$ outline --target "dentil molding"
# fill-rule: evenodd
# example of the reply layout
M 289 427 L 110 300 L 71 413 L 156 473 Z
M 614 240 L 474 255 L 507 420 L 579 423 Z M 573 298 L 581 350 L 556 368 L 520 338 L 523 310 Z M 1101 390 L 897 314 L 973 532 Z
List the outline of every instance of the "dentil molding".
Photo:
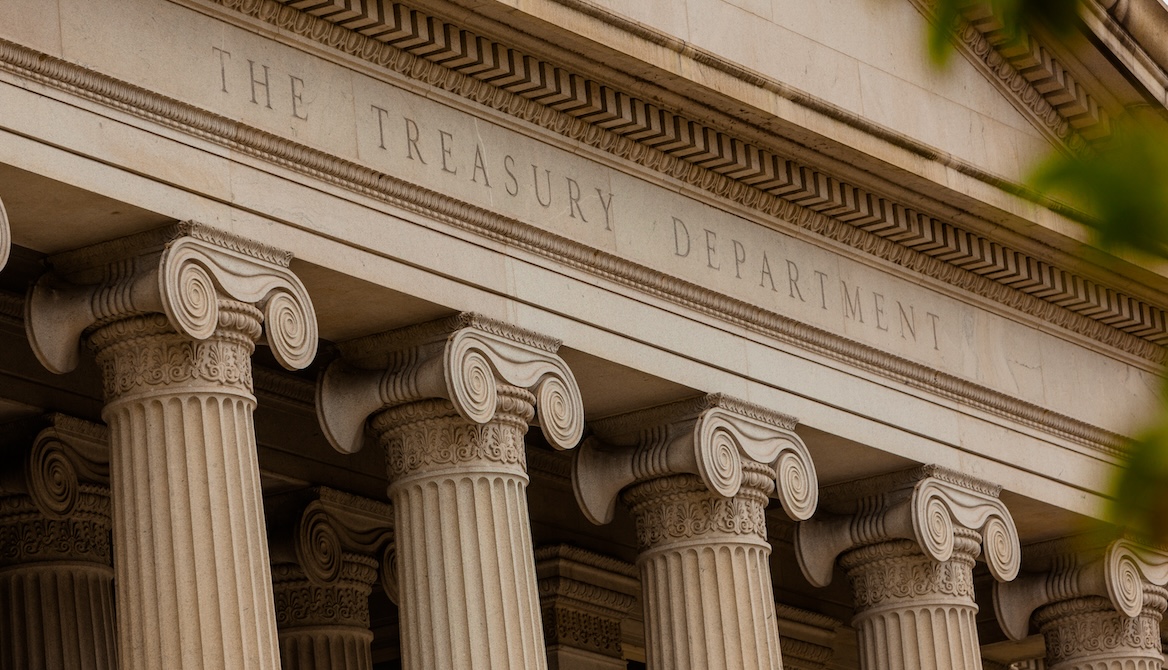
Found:
M 925 390 L 1058 435 L 1110 455 L 1122 453 L 1123 438 L 1116 433 L 863 344 L 640 265 L 342 159 L 5 40 L 0 40 L 0 68 L 127 111 L 365 195 L 495 240 L 503 241 L 772 337 Z M 222 0 L 224 4 L 309 38 L 346 51 L 398 73 L 450 91 L 673 176 L 705 190 L 997 302 L 1156 363 L 1164 359 L 1164 349 L 1153 342 L 1117 329 L 1132 314 L 1137 315 L 1136 331 L 1154 334 L 1164 330 L 1164 312 L 1037 261 L 890 203 L 859 198 L 880 210 L 890 207 L 895 226 L 880 229 L 899 239 L 916 239 L 930 252 L 942 253 L 935 241 L 952 239 L 955 248 L 943 254 L 972 253 L 969 266 L 955 265 L 853 225 L 847 217 L 837 218 L 762 191 L 522 97 L 270 0 L 244 2 Z M 836 182 L 796 169 L 817 194 L 843 193 Z M 1108 306 L 1102 313 L 1094 308 L 1098 297 Z M 1098 320 L 1070 310 L 1084 308 Z M 1032 289 L 1043 295 L 1043 300 L 1023 291 Z M 858 192 L 843 196 L 846 201 L 860 197 Z

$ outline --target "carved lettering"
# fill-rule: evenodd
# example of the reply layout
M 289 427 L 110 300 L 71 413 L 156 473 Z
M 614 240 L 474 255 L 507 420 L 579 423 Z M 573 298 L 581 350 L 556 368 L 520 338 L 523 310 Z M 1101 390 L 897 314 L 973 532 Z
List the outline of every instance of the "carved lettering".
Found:
M 843 298 L 843 309 L 844 317 L 859 321 L 863 324 L 862 304 L 860 298 L 860 288 L 857 284 L 854 291 L 854 303 L 853 296 L 848 289 L 847 283 L 842 280 L 840 281 Z
M 765 251 L 763 253 L 762 269 L 760 276 L 760 287 L 765 286 L 764 281 L 769 282 L 772 291 L 777 292 L 770 267 L 769 260 Z
M 915 342 L 917 338 L 915 330 L 915 311 L 913 306 L 909 305 L 907 314 L 903 303 L 897 301 L 900 317 L 901 328 L 900 329 L 900 335 L 902 339 L 907 339 L 905 336 L 906 329 L 912 337 L 912 341 Z
M 545 176 L 546 184 L 545 189 L 547 193 L 547 200 L 546 204 L 540 194 L 538 171 L 538 165 L 532 164 L 533 181 L 535 192 L 535 196 L 540 205 L 546 208 L 551 206 L 552 201 L 551 186 L 551 171 L 545 168 Z
M 673 217 L 673 221 L 675 242 L 675 255 L 685 257 L 689 255 L 690 249 L 690 238 L 688 230 L 683 221 L 677 217 Z M 684 231 L 685 248 L 683 253 L 681 246 L 682 236 L 682 231 Z
M 789 287 L 789 297 L 793 298 L 797 296 L 800 301 L 805 302 L 797 283 L 799 278 L 799 271 L 797 265 L 792 261 L 787 259 Z
M 272 110 L 269 82 L 269 67 L 266 65 L 261 65 L 263 76 L 262 82 L 256 77 L 255 62 L 248 59 L 251 81 L 251 103 L 258 104 L 257 100 L 256 89 L 257 84 L 263 88 L 265 99 L 264 107 Z
M 308 120 L 307 112 L 301 113 L 301 108 L 304 104 L 303 98 L 304 80 L 294 75 L 289 75 L 290 80 L 292 107 L 292 115 L 296 118 L 303 120 Z
M 231 53 L 213 46 L 212 48 L 213 53 L 217 53 L 219 57 L 221 76 L 221 90 L 224 94 L 228 92 L 227 83 L 227 67 L 226 60 L 231 58 Z
M 609 192 L 607 202 L 604 198 L 604 194 L 600 188 L 595 188 L 597 194 L 604 211 L 605 217 L 605 230 L 612 231 L 612 213 L 611 209 L 613 197 L 613 193 Z
M 580 215 L 579 218 L 586 223 L 588 223 L 579 204 L 580 196 L 580 189 L 578 183 L 569 177 L 565 177 L 568 187 L 569 213 L 572 218 L 576 218 L 576 212 L 578 211 Z
M 736 278 L 741 278 L 740 268 L 742 263 L 746 260 L 745 247 L 737 240 L 732 240 L 734 250 L 735 262 L 735 272 Z
M 481 173 L 483 177 L 483 182 L 486 187 L 490 188 L 490 183 L 486 168 L 481 145 L 476 144 L 476 148 L 472 178 L 475 183 L 478 183 L 478 175 Z
M 934 350 L 939 350 L 939 342 L 937 325 L 940 317 L 937 315 L 930 312 L 925 313 L 929 318 L 931 322 L 932 328 L 934 346 Z
M 513 171 L 515 160 L 511 155 L 506 155 L 504 158 L 504 169 L 508 176 L 511 183 L 507 185 L 506 189 L 509 195 L 513 196 L 517 196 L 519 192 L 519 183 L 517 178 Z
M 304 78 L 295 73 L 276 71 L 270 64 L 246 58 L 247 64 L 246 72 L 242 67 L 242 58 L 239 66 L 233 66 L 233 52 L 223 48 L 212 46 L 211 50 L 219 70 L 220 93 L 239 95 L 242 80 L 246 78 L 249 95 L 243 95 L 243 99 L 261 108 L 285 113 L 299 121 L 307 121 L 310 102 L 305 99 L 305 92 L 308 87 Z M 288 102 L 286 107 L 277 103 L 273 95 L 273 86 L 276 86 L 278 96 Z M 283 89 L 278 83 L 286 74 L 289 88 Z M 286 93 L 288 98 L 282 97 Z
M 371 105 L 371 109 L 377 113 L 379 136 L 379 148 L 386 151 L 384 125 L 384 121 L 387 120 L 389 115 L 388 110 L 382 108 L 375 105 Z
M 876 328 L 883 331 L 886 331 L 890 328 L 883 322 L 884 312 L 884 296 L 878 293 L 873 292 L 874 309 L 876 325 Z
M 716 234 L 712 231 L 708 229 L 705 229 L 707 256 L 707 267 L 717 270 L 720 270 L 720 265 L 714 265 L 714 259 L 716 255 Z
M 426 165 L 426 163 L 418 146 L 418 142 L 420 138 L 420 132 L 416 122 L 412 119 L 408 118 L 404 118 L 406 128 L 407 158 L 415 160 L 415 152 L 417 152 L 416 160 Z
M 443 171 L 452 174 L 457 174 L 457 168 L 450 167 L 448 160 L 452 154 L 452 148 L 448 146 L 448 142 L 453 142 L 453 137 L 451 133 L 439 130 L 440 146 L 440 152 Z
M 814 274 L 818 277 L 821 291 L 821 305 L 822 309 L 827 310 L 827 303 L 826 299 L 827 295 L 826 290 L 826 284 L 827 274 L 815 269 Z

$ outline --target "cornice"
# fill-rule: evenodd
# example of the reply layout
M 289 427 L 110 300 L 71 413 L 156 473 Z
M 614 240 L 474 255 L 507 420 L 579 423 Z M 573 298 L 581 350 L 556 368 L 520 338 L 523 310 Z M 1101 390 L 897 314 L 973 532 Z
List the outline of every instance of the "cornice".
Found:
M 1158 362 L 1165 358 L 1160 344 L 1168 343 L 1168 318 L 1162 309 L 859 187 L 631 95 L 390 0 L 374 0 L 354 10 L 346 2 L 320 2 L 311 16 L 297 12 L 283 0 L 209 0 L 406 76 L 433 85 L 630 160 L 737 203 L 1124 350 Z M 1076 101 L 1085 94 L 1056 62 L 1052 80 L 1073 87 Z M 1009 85 L 1039 99 L 1049 104 L 1028 81 L 1015 78 Z M 729 71 L 759 86 L 766 78 L 738 67 Z M 1070 94 L 1056 87 L 1049 91 L 1050 101 Z M 1096 114 L 1099 106 L 1091 99 L 1084 103 Z
M 682 180 L 707 191 L 818 234 L 1151 361 L 1162 362 L 1165 352 L 1159 345 L 1109 326 L 1104 320 L 1127 318 L 1151 337 L 1168 336 L 1162 311 L 1000 246 L 785 160 L 780 175 L 804 185 L 786 195 L 804 204 L 763 191 L 767 180 L 741 176 L 736 180 L 695 163 L 700 154 L 684 160 L 642 143 L 589 122 L 597 119 L 569 116 L 563 102 L 546 106 L 271 0 L 214 0 L 304 37 L 365 59 L 392 72 L 442 88 Z M 0 69 L 112 107 L 411 212 L 510 245 L 787 343 L 1112 455 L 1122 454 L 1120 435 L 960 378 L 668 275 L 329 154 L 5 40 L 0 40 Z M 1104 298 L 1114 308 L 1089 318 L 1051 301 L 1093 310 L 1092 296 Z M 745 160 L 757 161 L 765 156 L 719 134 Z M 559 71 L 584 91 L 601 91 Z M 941 256 L 951 246 L 960 250 L 941 260 L 909 246 Z M 1047 301 L 1019 290 L 1046 291 Z M 872 233 L 899 235 L 899 243 Z M 967 268 L 991 274 L 1002 264 L 992 280 Z M 850 206 L 832 205 L 836 196 Z M 697 136 L 712 138 L 698 127 Z
M 1111 117 L 1098 100 L 1036 36 L 1023 29 L 1013 41 L 998 19 L 982 5 L 970 4 L 961 18 L 952 42 L 1026 117 L 1056 145 L 1073 154 L 1082 155 L 1106 144 L 1112 133 Z M 915 7 L 930 20 L 934 20 L 935 0 L 910 0 Z

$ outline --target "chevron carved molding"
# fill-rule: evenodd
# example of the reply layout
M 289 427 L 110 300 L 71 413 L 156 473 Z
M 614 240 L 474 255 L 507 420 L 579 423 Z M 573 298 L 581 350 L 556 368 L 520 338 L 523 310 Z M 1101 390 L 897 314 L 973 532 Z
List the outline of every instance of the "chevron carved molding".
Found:
M 275 0 L 287 6 L 539 104 L 727 178 L 1070 311 L 1159 346 L 1168 343 L 1168 320 L 1162 309 L 841 180 L 583 76 L 390 0 Z M 1027 37 L 1026 46 L 997 55 L 1003 39 L 992 17 L 972 17 L 968 26 L 977 30 L 962 39 L 996 47 L 984 49 L 990 62 L 1006 65 L 1017 76 L 1009 84 L 1045 112 L 1055 132 L 1074 148 L 1109 135 L 1109 117 L 1062 66 L 1033 38 Z M 1164 353 L 1157 347 L 1125 346 L 1109 341 L 1146 358 L 1161 359 Z M 254 1 L 214 0 L 228 6 L 259 5 Z

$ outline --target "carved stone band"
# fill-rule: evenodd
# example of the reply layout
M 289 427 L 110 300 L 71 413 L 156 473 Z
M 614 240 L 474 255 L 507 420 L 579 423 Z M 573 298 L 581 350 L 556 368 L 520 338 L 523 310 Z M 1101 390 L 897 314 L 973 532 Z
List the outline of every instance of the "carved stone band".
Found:
M 361 339 L 341 346 L 343 358 L 329 365 L 317 386 L 317 412 L 325 434 L 334 447 L 343 453 L 353 453 L 363 446 L 365 421 L 378 410 L 425 399 L 447 399 L 462 418 L 474 424 L 487 424 L 494 418 L 500 402 L 500 385 L 525 389 L 534 394 L 538 422 L 546 439 L 557 449 L 570 449 L 578 443 L 583 431 L 583 404 L 575 379 L 565 363 L 555 353 L 559 343 L 468 312 L 449 319 Z
M 634 483 L 674 474 L 697 474 L 712 493 L 728 498 L 737 495 L 744 482 L 744 460 L 774 468 L 778 494 L 786 513 L 796 520 L 809 519 L 817 507 L 818 485 L 815 469 L 804 443 L 793 430 L 796 421 L 790 417 L 721 395 L 708 396 L 603 420 L 592 425 L 596 435 L 581 446 L 573 467 L 572 479 L 577 500 L 585 514 L 593 523 L 602 524 L 612 521 L 619 492 Z
M 302 283 L 287 269 L 291 255 L 193 223 L 182 223 L 52 258 L 55 272 L 45 275 L 31 288 L 26 304 L 26 328 L 31 345 L 39 361 L 52 372 L 65 373 L 75 368 L 79 359 L 79 339 L 91 326 L 138 314 L 161 313 L 177 333 L 197 341 L 208 339 L 221 323 L 220 302 L 226 300 L 253 306 L 261 311 L 267 340 L 279 362 L 291 370 L 305 367 L 314 359 L 317 343 L 317 326 L 312 303 Z
M 1012 583 L 995 585 L 994 602 L 997 619 L 1010 639 L 1018 640 L 1028 636 L 1032 614 L 1040 608 L 1058 602 L 1095 596 L 1107 599 L 1115 611 L 1127 617 L 1137 617 L 1144 608 L 1149 587 L 1168 587 L 1168 552 L 1147 547 L 1125 539 L 1112 541 L 1102 552 L 1089 555 L 1069 552 L 1059 557 L 1049 572 L 1024 574 Z
M 948 561 L 953 555 L 959 529 L 974 531 L 981 539 L 987 564 L 997 581 L 1010 581 L 1016 576 L 1020 567 L 1020 549 L 1017 531 L 1009 512 L 997 497 L 997 489 L 977 480 L 934 466 L 926 467 L 870 483 L 871 494 L 860 496 L 858 511 L 852 515 L 822 515 L 799 524 L 795 536 L 796 554 L 803 573 L 812 584 L 821 587 L 830 583 L 836 559 L 842 553 L 856 547 L 897 539 L 913 540 L 926 556 L 935 561 Z

